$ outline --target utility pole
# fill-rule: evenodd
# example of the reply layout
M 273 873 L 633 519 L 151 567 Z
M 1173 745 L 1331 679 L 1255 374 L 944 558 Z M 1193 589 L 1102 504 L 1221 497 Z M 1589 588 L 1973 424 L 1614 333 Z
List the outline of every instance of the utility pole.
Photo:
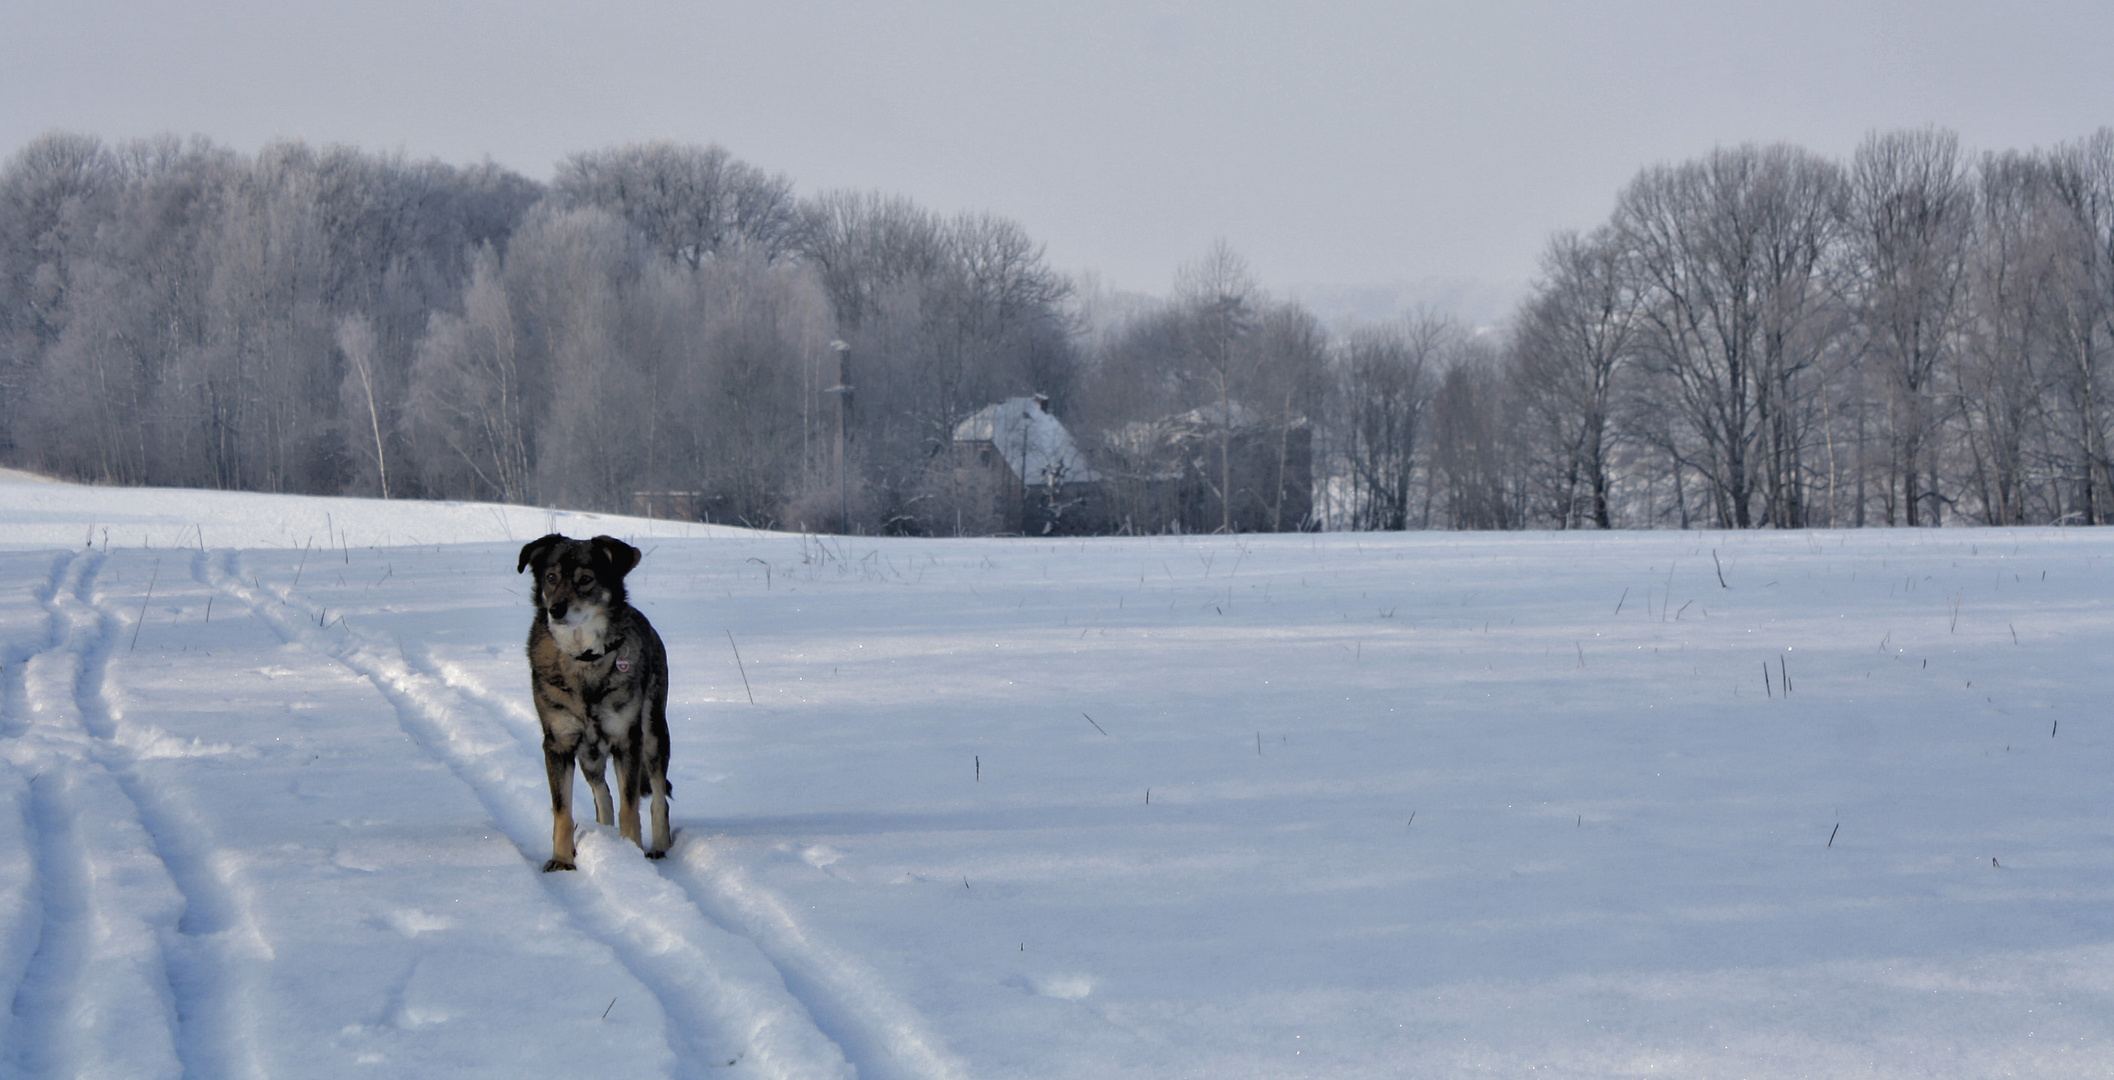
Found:
M 841 340 L 833 340 L 829 345 L 836 353 L 838 361 L 838 379 L 836 385 L 822 392 L 837 396 L 835 455 L 840 491 L 840 529 L 847 535 L 851 530 L 848 508 L 847 448 L 854 389 L 851 382 L 851 352 L 849 344 Z

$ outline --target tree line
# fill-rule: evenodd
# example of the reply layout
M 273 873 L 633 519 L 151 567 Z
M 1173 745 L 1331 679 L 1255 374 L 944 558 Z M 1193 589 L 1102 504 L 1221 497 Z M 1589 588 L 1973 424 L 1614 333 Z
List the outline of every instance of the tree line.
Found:
M 1512 325 L 1491 404 L 1470 413 L 1514 448 L 1463 507 L 1483 525 L 1775 527 L 2106 522 L 2114 503 L 2107 447 L 2108 361 L 2114 353 L 2114 130 L 2049 150 L 1968 155 L 1945 130 L 1873 133 L 1842 163 L 1788 145 L 1724 147 L 1694 161 L 1645 169 L 1621 192 L 1609 220 L 1589 233 L 1555 236 L 1544 254 L 1542 278 Z
M 463 167 L 284 141 L 247 156 L 204 140 L 150 139 L 113 145 L 62 131 L 16 151 L 0 172 L 0 457 L 19 465 L 95 482 L 402 497 L 484 499 L 630 512 L 643 496 L 676 495 L 689 512 L 765 526 L 917 528 L 921 461 L 949 434 L 952 417 L 1022 385 L 1065 389 L 1077 363 L 1065 308 L 1068 286 L 1017 224 L 986 214 L 938 215 L 899 198 L 840 191 L 798 200 L 788 179 L 736 160 L 723 149 L 653 142 L 573 155 L 546 185 L 489 164 Z M 851 521 L 842 521 L 831 432 L 834 339 L 851 342 L 862 362 Z
M 650 510 L 767 527 L 932 534 L 957 529 L 968 493 L 946 466 L 958 422 L 993 401 L 1040 393 L 1095 466 L 1108 529 L 1779 527 L 2104 521 L 2114 508 L 2104 384 L 2114 337 L 2114 131 L 2046 151 L 1967 155 L 1949 132 L 1874 133 L 1843 163 L 1787 145 L 1733 147 L 1639 172 L 1599 228 L 1552 237 L 1532 291 L 1504 326 L 1475 328 L 1437 312 L 1337 327 L 1264 289 L 1224 243 L 1182 269 L 1164 298 L 1112 293 L 1058 274 L 1020 224 L 988 213 L 941 214 L 882 192 L 796 194 L 792 182 L 711 146 L 638 143 L 570 155 L 545 184 L 490 164 L 461 166 L 289 141 L 245 155 L 202 139 L 118 142 L 55 131 L 20 149 L 0 169 L 0 460 L 91 482 L 516 502 L 622 512 Z

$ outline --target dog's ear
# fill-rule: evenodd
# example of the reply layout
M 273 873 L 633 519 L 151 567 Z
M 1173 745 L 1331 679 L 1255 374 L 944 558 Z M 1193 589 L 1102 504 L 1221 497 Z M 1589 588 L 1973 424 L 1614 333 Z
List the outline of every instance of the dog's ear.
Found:
M 618 578 L 624 577 L 638 564 L 642 556 L 638 550 L 625 542 L 606 535 L 598 535 L 590 540 L 590 545 L 597 555 L 610 564 Z
M 567 537 L 553 533 L 530 542 L 521 549 L 517 566 L 517 575 L 534 563 L 540 563 L 545 553 L 558 544 L 567 541 Z

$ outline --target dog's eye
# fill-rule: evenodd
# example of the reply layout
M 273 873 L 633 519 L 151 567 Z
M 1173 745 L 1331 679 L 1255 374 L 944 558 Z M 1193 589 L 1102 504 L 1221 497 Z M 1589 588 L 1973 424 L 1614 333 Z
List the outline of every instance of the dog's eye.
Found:
M 553 585 L 558 584 L 559 575 L 553 570 L 545 572 L 544 579 L 546 584 Z
M 591 573 L 582 571 L 576 578 L 576 587 L 584 589 L 592 587 L 596 581 Z

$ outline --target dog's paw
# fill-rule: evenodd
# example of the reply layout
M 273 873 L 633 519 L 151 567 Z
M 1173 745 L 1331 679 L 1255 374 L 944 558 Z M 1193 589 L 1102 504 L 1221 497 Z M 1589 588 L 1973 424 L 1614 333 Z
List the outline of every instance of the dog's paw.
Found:
M 651 860 L 660 860 L 665 858 L 667 852 L 655 850 L 645 852 L 645 857 Z
M 564 871 L 573 871 L 577 868 L 573 862 L 565 861 L 556 858 L 552 858 L 543 865 L 543 872 Z

